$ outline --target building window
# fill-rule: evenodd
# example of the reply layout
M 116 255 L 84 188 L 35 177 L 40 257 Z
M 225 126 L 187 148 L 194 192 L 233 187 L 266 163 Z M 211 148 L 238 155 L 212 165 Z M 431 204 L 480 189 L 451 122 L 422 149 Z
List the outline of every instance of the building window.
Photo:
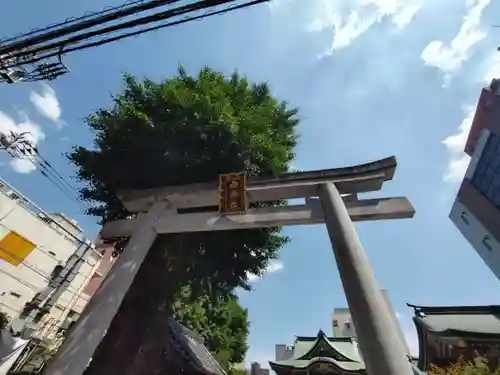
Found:
M 346 329 L 350 329 L 351 325 L 350 326 L 350 322 L 345 322 L 345 325 Z
M 337 320 L 333 320 L 333 327 L 336 328 L 338 327 L 338 321 Z
M 10 295 L 16 298 L 20 298 L 21 296 L 22 295 L 16 292 L 12 292 L 11 290 Z
M 500 209 L 500 136 L 493 134 L 491 134 L 488 139 L 477 165 L 471 180 L 471 184 L 488 200 L 497 208 Z
M 491 244 L 489 236 L 485 236 L 483 239 L 482 243 L 485 248 L 489 251 L 492 251 L 493 249 L 492 245 Z
M 15 192 L 11 190 L 6 193 L 6 194 L 10 199 L 15 200 L 20 200 L 21 198 L 22 197 Z
M 465 224 L 469 225 L 470 223 L 467 217 L 467 213 L 466 212 L 462 212 L 461 215 L 461 219 Z

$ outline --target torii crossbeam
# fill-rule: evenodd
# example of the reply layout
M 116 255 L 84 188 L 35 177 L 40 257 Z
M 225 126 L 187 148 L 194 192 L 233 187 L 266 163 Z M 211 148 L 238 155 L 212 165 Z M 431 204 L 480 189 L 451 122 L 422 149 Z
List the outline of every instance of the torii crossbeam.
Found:
M 128 211 L 139 213 L 135 219 L 110 222 L 104 225 L 100 233 L 101 238 L 132 237 L 105 281 L 89 303 L 55 359 L 46 370 L 45 375 L 81 375 L 87 366 L 101 340 L 110 326 L 148 251 L 158 234 L 226 230 L 325 223 L 327 228 L 366 366 L 369 375 L 408 375 L 412 373 L 407 356 L 397 330 L 356 233 L 353 221 L 362 221 L 411 218 L 415 212 L 410 202 L 405 197 L 360 200 L 356 194 L 380 190 L 384 182 L 392 179 L 396 168 L 396 159 L 391 157 L 371 163 L 343 168 L 285 174 L 275 178 L 249 178 L 246 190 L 249 202 L 270 201 L 281 199 L 305 198 L 305 204 L 271 208 L 251 209 L 241 215 L 222 215 L 212 210 L 204 212 L 189 213 L 188 208 L 212 207 L 217 205 L 220 197 L 216 182 L 138 191 L 124 192 L 118 195 Z

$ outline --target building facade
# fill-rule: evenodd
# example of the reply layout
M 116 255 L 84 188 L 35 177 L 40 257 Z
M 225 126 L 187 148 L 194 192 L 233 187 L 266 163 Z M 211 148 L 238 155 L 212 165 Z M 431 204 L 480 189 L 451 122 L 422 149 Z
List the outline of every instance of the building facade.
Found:
M 262 368 L 260 363 L 256 362 L 252 362 L 250 368 L 249 375 L 268 375 L 270 374 L 270 370 L 266 368 Z
M 38 334 L 44 337 L 52 336 L 61 328 L 65 328 L 79 316 L 90 297 L 84 290 L 99 266 L 102 255 L 93 248 L 89 241 L 85 242 L 82 231 L 75 222 L 60 214 L 47 214 L 6 182 L 0 179 L 0 310 L 6 313 L 14 321 L 24 314 L 28 316 L 27 307 L 39 298 L 45 309 L 49 309 L 36 318 Z
M 470 162 L 450 214 L 450 218 L 455 225 L 472 246 L 498 279 L 500 279 L 500 93 L 498 80 L 493 80 L 489 87 L 484 88 L 481 93 L 474 118 L 466 144 L 465 151 L 471 158 Z
M 356 333 L 350 312 L 349 308 L 335 308 L 332 315 L 332 319 L 333 337 L 357 337 Z
M 437 306 L 424 306 L 408 305 L 414 309 L 414 321 L 417 331 L 419 343 L 419 349 L 418 368 L 422 371 L 427 371 L 433 366 L 446 367 L 462 358 L 466 360 L 473 360 L 481 357 L 487 360 L 492 371 L 498 367 L 500 355 L 500 315 L 500 306 L 447 306 L 443 307 Z
M 357 338 L 357 336 L 355 328 L 350 312 L 348 308 L 335 308 L 332 317 L 332 325 L 333 337 L 352 337 Z M 392 318 L 398 329 L 400 339 L 404 346 L 407 353 L 409 353 L 409 349 L 398 319 L 390 301 L 387 290 L 383 289 L 381 291 Z

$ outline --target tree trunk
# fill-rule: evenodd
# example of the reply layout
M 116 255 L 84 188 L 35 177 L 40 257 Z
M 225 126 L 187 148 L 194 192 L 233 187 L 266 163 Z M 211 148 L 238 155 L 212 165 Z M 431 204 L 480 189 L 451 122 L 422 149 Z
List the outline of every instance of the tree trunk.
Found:
M 84 375 L 151 375 L 176 374 L 177 370 L 172 362 L 176 355 L 171 353 L 172 349 L 168 344 L 167 337 L 169 331 L 168 320 L 170 315 L 169 308 L 172 301 L 172 295 L 178 287 L 178 282 L 173 277 L 171 261 L 168 256 L 168 248 L 181 245 L 182 235 L 159 236 L 148 253 L 125 296 L 106 334 L 94 353 L 92 360 Z

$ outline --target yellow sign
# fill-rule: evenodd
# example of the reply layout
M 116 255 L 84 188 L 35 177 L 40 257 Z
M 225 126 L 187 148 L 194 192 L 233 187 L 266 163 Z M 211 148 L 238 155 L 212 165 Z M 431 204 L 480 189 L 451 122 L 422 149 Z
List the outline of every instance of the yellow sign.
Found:
M 5 261 L 11 264 L 16 266 L 22 263 L 27 256 L 31 253 L 36 246 L 35 244 L 15 232 L 10 232 L 0 240 L 0 259 Z
M 219 211 L 223 214 L 236 214 L 245 212 L 247 208 L 246 185 L 246 173 L 231 173 L 227 174 L 223 174 L 219 175 L 219 190 L 220 196 Z

